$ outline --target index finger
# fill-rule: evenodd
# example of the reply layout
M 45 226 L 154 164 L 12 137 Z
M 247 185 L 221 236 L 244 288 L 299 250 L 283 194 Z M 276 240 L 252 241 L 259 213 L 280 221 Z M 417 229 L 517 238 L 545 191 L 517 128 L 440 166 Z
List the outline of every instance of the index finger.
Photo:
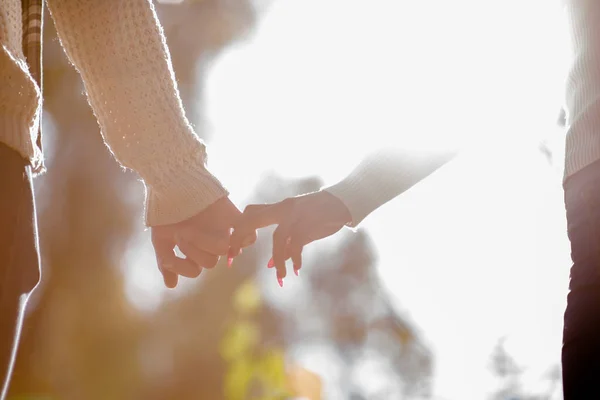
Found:
M 234 225 L 234 229 L 230 239 L 230 254 L 236 254 L 243 245 L 246 237 L 252 234 L 258 229 L 279 223 L 286 214 L 286 212 L 289 207 L 289 201 L 284 201 L 272 204 L 256 206 L 252 208 L 248 207 Z

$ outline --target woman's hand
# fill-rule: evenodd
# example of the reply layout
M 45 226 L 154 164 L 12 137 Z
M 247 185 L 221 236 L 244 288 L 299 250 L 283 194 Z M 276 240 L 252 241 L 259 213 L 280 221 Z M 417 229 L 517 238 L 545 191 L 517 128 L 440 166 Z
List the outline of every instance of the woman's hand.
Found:
M 352 220 L 351 214 L 341 200 L 326 191 L 321 191 L 286 199 L 278 203 L 261 205 L 248 205 L 242 215 L 234 225 L 234 230 L 230 240 L 229 258 L 237 256 L 242 248 L 255 242 L 257 229 L 271 225 L 278 225 L 273 235 L 273 243 L 272 258 L 269 262 L 268 268 L 276 267 L 279 286 L 283 286 L 283 279 L 286 275 L 285 261 L 291 257 L 296 275 L 302 266 L 302 250 L 305 245 L 311 242 L 331 235 L 335 233 Z

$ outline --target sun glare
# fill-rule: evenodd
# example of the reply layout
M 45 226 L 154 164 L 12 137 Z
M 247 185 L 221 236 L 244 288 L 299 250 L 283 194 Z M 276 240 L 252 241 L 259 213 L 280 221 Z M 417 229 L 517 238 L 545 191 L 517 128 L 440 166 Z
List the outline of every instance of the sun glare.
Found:
M 274 2 L 250 39 L 229 49 L 211 64 L 204 100 L 207 129 L 211 130 L 210 169 L 227 185 L 237 205 L 243 206 L 263 172 L 274 171 L 284 177 L 318 175 L 330 184 L 344 177 L 368 150 L 392 145 L 419 148 L 465 148 L 466 152 L 425 182 L 373 214 L 364 224 L 380 252 L 379 271 L 384 286 L 425 331 L 435 353 L 436 367 L 435 394 L 450 399 L 481 399 L 491 391 L 488 371 L 489 357 L 498 338 L 509 336 L 510 349 L 518 360 L 540 372 L 558 363 L 563 292 L 569 267 L 560 191 L 560 177 L 539 151 L 539 141 L 550 136 L 559 155 L 562 140 L 554 124 L 559 111 L 568 51 L 566 33 L 557 0 L 486 2 L 472 0 L 425 2 L 308 0 Z

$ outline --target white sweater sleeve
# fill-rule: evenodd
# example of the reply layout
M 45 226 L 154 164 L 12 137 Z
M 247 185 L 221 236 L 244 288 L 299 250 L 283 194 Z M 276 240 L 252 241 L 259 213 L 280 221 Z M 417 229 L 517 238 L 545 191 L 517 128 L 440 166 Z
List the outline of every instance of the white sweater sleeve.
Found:
M 342 200 L 349 210 L 352 217 L 351 227 L 355 227 L 374 210 L 405 191 L 435 171 L 454 157 L 455 152 L 421 152 L 410 150 L 383 150 L 368 155 L 342 182 L 323 189 Z
M 220 198 L 227 195 L 227 191 L 207 169 L 205 147 L 186 118 L 179 95 L 165 38 L 151 1 L 145 0 L 107 1 L 103 0 L 46 0 L 53 18 L 62 44 L 70 60 L 81 74 L 90 104 L 99 122 L 104 140 L 120 164 L 138 172 L 146 186 L 146 224 L 153 225 L 179 222 L 196 214 Z
M 600 158 L 600 2 L 596 0 L 567 0 L 567 10 L 571 31 L 573 59 L 566 85 L 566 95 L 565 104 L 567 133 L 565 153 L 565 179 Z

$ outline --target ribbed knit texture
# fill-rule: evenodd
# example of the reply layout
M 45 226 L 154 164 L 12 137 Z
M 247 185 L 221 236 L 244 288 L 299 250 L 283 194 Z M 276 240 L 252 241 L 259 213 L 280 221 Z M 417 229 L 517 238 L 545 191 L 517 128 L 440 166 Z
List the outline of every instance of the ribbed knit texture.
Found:
M 358 226 L 366 216 L 379 207 L 408 189 L 432 173 L 451 159 L 456 153 L 452 152 L 438 153 L 409 150 L 387 149 L 368 155 L 343 181 L 323 189 L 341 199 L 348 208 L 352 217 L 352 221 L 349 226 L 354 227 Z
M 214 176 L 207 170 L 205 146 L 195 133 L 184 113 L 164 36 L 151 2 L 147 0 L 110 1 L 105 0 L 47 0 L 48 5 L 62 44 L 70 60 L 81 74 L 89 101 L 98 120 L 103 138 L 117 160 L 124 166 L 138 172 L 146 184 L 146 221 L 149 226 L 179 222 L 194 215 L 228 193 Z M 33 93 L 26 93 L 15 99 L 17 90 L 6 95 L 3 87 L 2 92 L 1 111 L 23 99 L 34 109 L 38 101 Z M 4 123 L 0 140 L 10 143 L 18 138 L 29 140 L 22 130 L 15 133 L 15 126 Z M 0 0 L 5 13 L 20 16 L 20 7 L 15 11 L 18 0 Z M 4 119 L 31 122 L 32 118 L 23 118 L 21 113 L 11 108 Z M 29 80 L 22 69 L 19 74 L 13 73 L 13 81 L 18 82 L 14 87 L 23 87 Z M 16 62 L 4 62 L 2 66 L 3 82 L 8 71 L 17 70 L 18 66 Z M 23 145 L 12 146 L 31 159 L 31 148 Z M 16 55 L 18 48 L 13 46 Z
M 567 132 L 565 154 L 565 180 L 570 176 L 600 158 L 600 2 L 596 0 L 569 0 L 566 5 L 570 22 L 573 53 L 573 63 L 567 80 L 565 106 Z

